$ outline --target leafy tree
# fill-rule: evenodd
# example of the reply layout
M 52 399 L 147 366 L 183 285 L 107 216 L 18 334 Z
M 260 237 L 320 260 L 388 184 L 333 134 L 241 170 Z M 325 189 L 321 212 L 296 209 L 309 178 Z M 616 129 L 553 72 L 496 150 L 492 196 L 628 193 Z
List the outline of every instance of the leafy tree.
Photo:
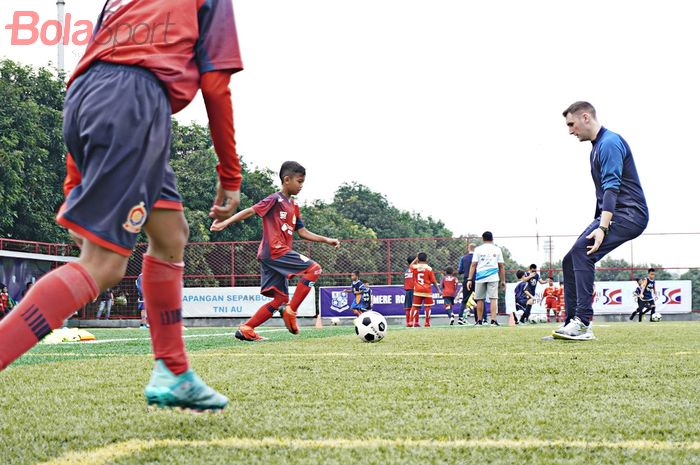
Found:
M 335 193 L 333 205 L 342 215 L 354 222 L 374 231 L 378 238 L 446 237 L 451 237 L 452 233 L 444 225 L 441 221 L 434 221 L 432 217 L 424 218 L 419 214 L 414 214 L 399 210 L 388 202 L 385 196 L 357 183 L 341 185 Z
M 690 280 L 692 283 L 692 309 L 700 309 L 700 269 L 691 269 L 680 276 L 680 280 Z
M 62 113 L 65 87 L 61 78 L 53 75 L 48 69 L 42 68 L 35 70 L 30 67 L 19 65 L 9 60 L 2 60 L 0 64 L 0 161 L 0 236 L 19 239 L 52 242 L 62 242 L 70 240 L 67 233 L 55 223 L 54 218 L 63 199 L 62 190 L 62 181 L 65 174 L 65 149 L 62 132 Z

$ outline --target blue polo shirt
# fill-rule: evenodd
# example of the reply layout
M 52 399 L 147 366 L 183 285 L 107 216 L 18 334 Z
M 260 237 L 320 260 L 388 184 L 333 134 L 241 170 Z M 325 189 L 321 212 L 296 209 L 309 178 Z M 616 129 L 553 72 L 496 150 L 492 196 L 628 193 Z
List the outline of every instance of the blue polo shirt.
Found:
M 592 144 L 590 158 L 591 170 L 596 192 L 596 207 L 595 218 L 599 217 L 602 211 L 611 211 L 615 217 L 623 217 L 630 220 L 643 220 L 648 221 L 648 209 L 644 193 L 639 178 L 631 150 L 626 141 L 619 135 L 601 126 L 601 128 Z

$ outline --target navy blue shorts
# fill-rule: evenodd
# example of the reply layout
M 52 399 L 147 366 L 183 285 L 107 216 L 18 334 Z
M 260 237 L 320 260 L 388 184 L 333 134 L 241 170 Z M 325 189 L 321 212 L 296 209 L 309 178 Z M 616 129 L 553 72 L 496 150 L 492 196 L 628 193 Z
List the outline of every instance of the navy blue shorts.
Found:
M 64 139 L 81 175 L 81 182 L 69 194 L 57 217 L 58 223 L 97 244 L 125 256 L 129 256 L 152 208 L 182 210 L 182 200 L 177 191 L 174 172 L 169 165 L 171 132 L 171 107 L 165 91 L 160 82 L 150 71 L 137 67 L 98 62 L 74 81 L 67 93 L 64 105 Z
M 405 290 L 405 294 L 404 309 L 410 309 L 412 308 L 413 300 L 413 291 L 412 289 L 410 290 Z
M 528 300 L 527 299 L 525 300 L 516 300 L 516 306 L 518 310 L 525 310 L 527 305 Z
M 364 302 L 357 302 L 353 301 L 351 305 L 351 310 L 357 310 L 363 312 L 370 310 L 366 307 L 366 306 Z
M 276 259 L 268 258 L 259 260 L 261 271 L 261 294 L 273 298 L 278 295 L 288 296 L 289 292 L 289 278 L 302 273 L 315 264 L 314 261 L 294 251 L 291 251 Z
M 455 297 L 445 296 L 443 297 L 444 305 L 454 305 L 454 303 Z

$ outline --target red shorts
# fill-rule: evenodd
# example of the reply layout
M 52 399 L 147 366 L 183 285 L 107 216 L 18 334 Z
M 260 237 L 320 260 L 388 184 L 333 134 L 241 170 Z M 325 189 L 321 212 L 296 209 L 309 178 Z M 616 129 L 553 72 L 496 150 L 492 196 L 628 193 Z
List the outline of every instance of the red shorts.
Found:
M 547 298 L 545 302 L 546 309 L 549 310 L 551 309 L 555 310 L 559 308 L 558 299 L 552 298 Z
M 434 301 L 432 296 L 428 297 L 416 296 L 414 294 L 413 299 L 413 306 L 416 307 L 420 307 L 421 305 L 430 306 L 434 305 Z

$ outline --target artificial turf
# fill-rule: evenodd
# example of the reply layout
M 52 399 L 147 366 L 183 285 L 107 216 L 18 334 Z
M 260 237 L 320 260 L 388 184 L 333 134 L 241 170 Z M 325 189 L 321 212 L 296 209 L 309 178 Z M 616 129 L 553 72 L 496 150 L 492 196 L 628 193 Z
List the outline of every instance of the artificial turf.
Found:
M 232 338 L 230 328 L 197 328 L 185 332 L 193 369 L 206 381 L 232 400 L 221 415 L 195 415 L 172 410 L 147 411 L 142 391 L 151 371 L 150 343 L 145 330 L 93 330 L 101 344 L 39 345 L 0 375 L 0 464 L 64 463 L 109 464 L 237 464 L 454 463 L 527 464 L 700 464 L 700 323 L 657 323 L 626 323 L 595 327 L 596 341 L 576 343 L 540 340 L 554 327 L 546 324 L 512 328 L 437 327 L 408 330 L 390 327 L 386 339 L 376 344 L 361 343 L 350 326 L 304 330 L 299 338 L 275 329 L 263 334 L 271 339 L 263 343 L 241 343 Z

